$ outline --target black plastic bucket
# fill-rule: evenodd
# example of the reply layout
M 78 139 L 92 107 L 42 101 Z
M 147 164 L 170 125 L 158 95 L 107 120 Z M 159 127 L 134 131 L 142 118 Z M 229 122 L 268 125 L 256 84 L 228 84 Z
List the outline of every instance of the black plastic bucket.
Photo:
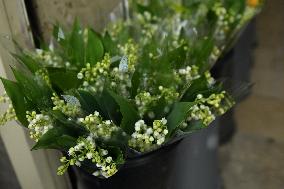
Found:
M 139 157 L 127 160 L 123 167 L 113 176 L 107 179 L 101 179 L 96 177 L 77 167 L 73 168 L 76 176 L 76 183 L 77 189 L 173 189 L 169 186 L 173 186 L 173 177 L 174 171 L 172 170 L 176 167 L 177 145 L 179 144 L 180 140 L 176 142 L 162 148 Z

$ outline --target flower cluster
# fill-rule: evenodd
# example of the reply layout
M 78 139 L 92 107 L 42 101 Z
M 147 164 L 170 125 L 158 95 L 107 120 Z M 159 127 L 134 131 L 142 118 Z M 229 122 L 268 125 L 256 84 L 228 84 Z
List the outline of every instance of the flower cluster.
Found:
M 30 132 L 30 137 L 36 141 L 37 142 L 41 137 L 43 135 L 49 130 L 53 128 L 52 121 L 48 115 L 38 114 L 34 111 L 30 112 L 26 112 L 26 117 L 29 123 L 28 128 Z
M 135 71 L 135 65 L 137 64 L 138 54 L 138 46 L 134 44 L 133 40 L 128 40 L 127 44 L 122 45 L 118 44 L 118 49 L 119 47 L 120 53 L 124 55 L 123 56 L 120 60 L 119 66 L 113 68 L 110 74 L 110 84 L 112 89 L 123 96 L 129 97 L 129 95 L 130 95 L 128 90 L 131 86 L 131 78 L 133 74 Z
M 228 10 L 219 2 L 218 2 L 214 4 L 213 9 L 217 17 L 217 21 L 216 26 L 215 35 L 217 39 L 218 40 L 222 41 L 226 39 L 227 35 L 231 28 L 230 29 L 230 24 L 234 23 L 235 21 L 235 19 L 239 19 L 240 17 L 240 15 L 235 15 L 234 12 L 232 12 Z
M 203 104 L 195 104 L 190 110 L 190 115 L 187 120 L 188 121 L 194 120 L 196 121 L 201 120 L 204 125 L 208 126 L 211 122 L 215 120 L 215 115 L 211 112 L 210 107 Z
M 149 106 L 157 101 L 156 97 L 152 96 L 151 95 L 149 92 L 142 92 L 138 94 L 137 94 L 135 98 L 135 102 L 138 107 L 138 110 L 141 117 L 143 116 L 148 109 L 148 105 Z
M 78 119 L 79 123 L 82 123 L 90 132 L 92 137 L 96 138 L 100 138 L 109 139 L 111 138 L 112 133 L 118 131 L 119 129 L 111 120 L 107 120 L 103 121 L 101 115 L 100 117 L 99 112 L 95 111 L 94 114 L 91 114 L 87 116 L 84 118 L 80 118 Z
M 36 71 L 35 74 L 37 76 L 41 78 L 45 81 L 48 86 L 51 86 L 51 82 L 49 77 L 48 74 L 47 70 L 43 69 L 40 69 Z
M 77 141 L 77 145 L 73 147 L 71 147 L 68 151 L 68 157 L 63 156 L 60 160 L 63 164 L 58 169 L 57 173 L 60 175 L 64 174 L 69 166 L 72 165 L 76 165 L 80 167 L 82 162 L 86 160 L 86 161 L 90 161 L 96 165 L 97 169 L 98 170 L 93 173 L 94 176 L 99 176 L 107 178 L 113 175 L 117 172 L 117 166 L 112 156 L 110 156 L 108 150 L 106 150 L 97 146 L 94 140 L 90 135 L 89 137 L 85 138 L 80 137 Z
M 188 66 L 185 68 L 179 69 L 178 72 L 181 77 L 185 77 L 184 78 L 187 83 L 192 81 L 192 80 L 196 79 L 200 77 L 198 70 L 199 68 L 197 66 L 193 65 L 194 66 Z
M 61 57 L 57 55 L 53 52 L 53 48 L 54 47 L 50 46 L 50 50 L 48 51 L 49 50 L 36 49 L 36 54 L 35 52 L 34 57 L 43 64 L 43 66 L 49 67 L 47 66 L 56 67 L 62 67 L 70 65 L 70 63 L 66 62 L 65 65 Z
M 51 99 L 54 105 L 53 110 L 58 110 L 65 114 L 66 115 L 70 117 L 73 117 L 80 114 L 81 111 L 79 103 L 76 102 L 76 100 L 73 104 L 72 101 L 66 102 L 62 99 L 61 99 L 54 93 L 53 92 L 53 97 L 51 97 Z
M 146 114 L 144 113 L 148 113 L 148 117 L 152 119 L 155 117 L 154 113 L 151 111 L 149 111 L 159 103 L 159 100 L 164 99 L 167 104 L 170 105 L 179 97 L 179 93 L 173 88 L 166 88 L 162 86 L 160 86 L 158 87 L 159 93 L 156 95 L 152 95 L 148 92 L 144 91 L 137 94 L 135 98 L 135 102 L 138 108 L 139 115 L 142 117 Z
M 15 111 L 8 96 L 7 97 L 6 93 L 1 96 L 0 97 L 0 103 L 8 103 L 8 107 L 6 111 L 1 115 L 0 116 L 0 125 L 4 125 L 5 123 L 9 121 L 17 119 L 16 118 L 16 116 Z
M 143 35 L 142 39 L 143 39 L 142 43 L 146 43 L 151 39 L 158 29 L 159 29 L 157 24 L 152 24 L 153 22 L 157 22 L 161 21 L 155 16 L 152 16 L 150 12 L 146 11 L 142 14 L 138 13 L 136 14 L 137 22 L 139 22 L 142 27 L 141 30 L 142 35 Z
M 158 95 L 158 99 L 163 98 L 168 104 L 172 104 L 177 98 L 178 100 L 179 94 L 174 88 L 168 88 L 161 86 L 158 87 L 160 94 Z
M 232 104 L 228 104 L 227 106 L 223 105 L 222 104 L 225 99 L 226 95 L 225 91 L 220 92 L 222 93 L 215 94 L 211 94 L 208 98 L 204 98 L 202 94 L 197 95 L 196 102 L 196 103 L 190 110 L 190 112 L 187 121 L 195 120 L 196 121 L 201 120 L 204 125 L 208 126 L 211 122 L 215 120 L 216 116 L 217 115 L 221 115 L 225 113 L 226 111 Z
M 226 95 L 229 95 L 224 91 L 220 92 L 222 93 L 216 94 L 211 94 L 205 101 L 205 102 L 213 107 L 216 114 L 221 115 L 223 114 L 230 108 L 234 105 L 234 101 L 227 100 L 230 98 Z
M 116 92 L 124 96 L 129 96 L 129 92 L 128 90 L 131 86 L 131 74 L 128 72 L 120 71 L 122 70 L 116 67 L 115 67 L 110 74 L 111 74 L 111 88 Z
M 146 125 L 144 121 L 145 120 L 140 120 L 135 123 L 135 132 L 131 135 L 132 137 L 129 141 L 129 146 L 130 146 L 139 151 L 142 152 L 148 151 L 154 149 L 159 146 L 163 144 L 168 133 L 167 126 L 166 127 L 167 121 L 164 117 L 163 119 L 154 121 L 152 127 Z
M 217 61 L 220 56 L 222 51 L 216 46 L 214 46 L 213 50 L 210 55 L 209 59 L 209 63 L 212 65 L 213 64 Z
M 105 81 L 109 74 L 110 70 L 109 70 L 111 62 L 111 59 L 109 54 L 105 54 L 105 55 L 102 61 L 100 62 L 98 62 L 94 65 L 93 66 L 89 63 L 87 63 L 85 68 L 81 68 L 83 69 L 77 74 L 77 78 L 80 80 L 83 80 L 83 88 L 85 89 L 89 89 L 94 92 L 102 92 Z
M 209 87 L 215 84 L 215 79 L 212 77 L 210 72 L 208 71 L 207 70 L 204 74 L 205 77 L 207 81 Z
M 135 70 L 135 65 L 137 64 L 138 54 L 138 45 L 134 44 L 133 40 L 129 39 L 127 43 L 124 45 L 120 45 L 119 43 L 118 47 L 121 53 L 126 57 L 127 57 L 127 71 L 131 73 L 133 73 Z

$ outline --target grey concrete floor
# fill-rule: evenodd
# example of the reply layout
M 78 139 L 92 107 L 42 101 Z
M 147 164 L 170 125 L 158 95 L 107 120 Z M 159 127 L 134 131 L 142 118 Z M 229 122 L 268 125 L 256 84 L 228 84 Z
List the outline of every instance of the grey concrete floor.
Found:
M 262 13 L 258 16 L 256 25 L 258 38 L 258 45 L 254 52 L 255 63 L 252 71 L 252 75 L 251 79 L 255 84 L 251 95 L 236 108 L 236 117 L 238 125 L 238 131 L 232 142 L 222 147 L 220 153 L 221 166 L 225 189 L 284 189 L 284 10 L 284 0 L 267 0 L 266 5 Z

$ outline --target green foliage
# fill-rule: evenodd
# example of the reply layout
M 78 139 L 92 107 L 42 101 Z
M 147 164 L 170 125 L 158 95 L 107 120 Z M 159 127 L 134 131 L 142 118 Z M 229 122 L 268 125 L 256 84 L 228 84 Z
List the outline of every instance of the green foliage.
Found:
M 219 93 L 221 92 L 223 88 L 221 83 L 217 82 L 214 86 L 208 86 L 208 83 L 204 77 L 202 77 L 198 79 L 192 82 L 192 83 L 187 89 L 182 97 L 181 101 L 187 101 L 191 102 L 195 100 L 196 96 L 199 94 L 201 94 L 206 97 L 211 96 L 209 95 L 215 93 Z
M 23 64 L 33 73 L 34 73 L 39 70 L 42 69 L 42 66 L 39 64 L 37 62 L 34 58 L 27 54 L 21 53 L 23 54 L 13 54 L 13 55 L 19 62 Z
M 134 125 L 137 120 L 138 122 L 139 117 L 138 113 L 135 109 L 133 105 L 127 100 L 120 96 L 116 94 L 111 91 L 108 91 L 109 95 L 114 99 L 119 106 L 121 114 L 122 114 L 122 119 L 120 125 L 120 126 L 127 134 L 131 135 L 134 131 Z
M 61 91 L 65 91 L 70 89 L 77 88 L 80 84 L 81 83 L 78 79 L 77 76 L 77 72 L 76 72 L 72 70 L 68 70 L 63 68 L 48 68 L 48 73 L 50 80 L 54 87 L 60 89 Z
M 190 102 L 178 102 L 176 103 L 175 103 L 172 110 L 168 116 L 167 118 L 168 122 L 168 128 L 170 135 L 168 136 L 172 136 L 174 131 L 178 129 L 181 124 L 185 121 L 188 116 L 188 115 L 190 108 L 196 103 Z
M 206 125 L 201 122 L 203 121 L 194 121 L 190 122 L 186 128 L 180 129 L 185 133 L 190 134 L 196 131 L 203 129 L 207 127 Z
M 75 145 L 76 141 L 79 136 L 83 136 L 88 134 L 88 132 L 83 126 L 79 125 L 74 121 L 72 120 L 68 120 L 61 112 L 55 111 L 51 111 L 47 113 L 52 117 L 54 124 L 54 128 L 51 129 L 44 134 L 35 145 L 32 150 L 43 149 L 51 149 L 66 150 Z
M 104 52 L 104 47 L 101 39 L 99 35 L 93 30 L 89 29 L 88 32 L 88 39 L 86 49 L 86 62 L 88 62 L 92 64 L 95 64 L 103 58 Z
M 18 85 L 21 90 L 21 94 L 25 96 L 29 102 L 32 102 L 34 106 L 40 109 L 47 110 L 52 106 L 51 98 L 52 94 L 52 91 L 41 77 L 37 76 L 32 77 L 32 76 L 22 72 L 13 69 L 13 72 L 16 79 L 18 83 Z
M 21 89 L 17 83 L 12 81 L 11 81 L 1 78 L 1 80 L 4 86 L 5 90 L 10 98 L 12 102 L 12 104 L 15 110 L 17 118 L 23 126 L 27 127 L 28 123 L 27 119 L 26 118 L 26 111 L 28 111 L 29 106 L 26 99 L 25 98 L 21 93 Z
M 114 56 L 117 55 L 118 52 L 117 47 L 115 44 L 115 43 L 108 32 L 107 31 L 103 37 L 103 43 L 105 51 L 111 53 L 109 54 Z
M 50 149 L 67 150 L 76 144 L 76 138 L 66 135 L 67 130 L 61 127 L 57 127 L 50 129 L 46 134 L 42 136 L 32 149 L 32 150 L 45 149 Z
M 96 111 L 102 112 L 101 108 L 98 102 L 99 98 L 93 95 L 89 92 L 84 90 L 78 90 L 79 91 L 75 92 L 75 95 L 78 99 L 80 101 L 81 107 L 86 113 L 87 115 L 90 114 L 94 113 Z M 106 115 L 106 113 L 103 114 Z
M 67 57 L 68 55 L 70 62 L 73 64 L 71 65 L 75 65 L 82 68 L 85 63 L 85 53 L 84 35 L 83 37 L 84 33 L 80 27 L 78 22 L 77 20 L 74 24 L 72 31 L 70 35 L 66 40 L 68 40 L 67 46 L 65 47 L 67 51 Z

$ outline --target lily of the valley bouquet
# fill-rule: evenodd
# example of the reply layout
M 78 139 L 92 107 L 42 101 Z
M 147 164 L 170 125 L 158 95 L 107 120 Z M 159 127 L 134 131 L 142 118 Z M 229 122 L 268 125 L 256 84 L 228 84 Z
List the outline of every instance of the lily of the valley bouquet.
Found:
M 224 55 L 232 46 L 244 28 L 260 11 L 263 5 L 263 0 L 208 0 L 184 0 L 180 1 L 166 0 L 130 0 L 129 18 L 127 21 L 123 20 L 112 25 L 112 33 L 119 32 L 122 30 L 126 31 L 130 28 L 133 28 L 142 32 L 132 32 L 132 38 L 139 34 L 140 44 L 151 43 L 153 39 L 157 39 L 157 41 L 163 42 L 164 36 L 171 36 L 172 38 L 170 46 L 177 47 L 182 35 L 189 45 L 190 48 L 200 46 L 204 49 L 213 48 L 210 58 L 209 65 L 213 65 L 220 56 Z M 186 53 L 191 53 L 191 50 Z
M 78 166 L 97 177 L 108 178 L 115 174 L 128 160 L 156 150 L 170 144 L 183 137 L 197 130 L 205 128 L 217 117 L 225 113 L 234 103 L 232 96 L 224 90 L 223 83 L 212 78 L 208 70 L 211 57 L 214 52 L 214 43 L 205 39 L 192 43 L 180 29 L 178 35 L 169 33 L 158 38 L 160 31 L 152 31 L 150 27 L 139 32 L 138 27 L 127 27 L 110 31 L 101 35 L 89 28 L 82 29 L 76 21 L 71 32 L 65 32 L 60 26 L 55 26 L 53 34 L 53 42 L 33 51 L 19 50 L 14 56 L 22 66 L 18 68 L 12 68 L 15 78 L 15 82 L 1 78 L 7 94 L 2 97 L 0 101 L 12 103 L 0 118 L 1 124 L 14 119 L 29 130 L 30 136 L 36 143 L 33 149 L 56 149 L 62 151 L 63 157 L 59 160 L 63 163 L 58 169 L 58 175 L 62 174 L 71 166 Z

